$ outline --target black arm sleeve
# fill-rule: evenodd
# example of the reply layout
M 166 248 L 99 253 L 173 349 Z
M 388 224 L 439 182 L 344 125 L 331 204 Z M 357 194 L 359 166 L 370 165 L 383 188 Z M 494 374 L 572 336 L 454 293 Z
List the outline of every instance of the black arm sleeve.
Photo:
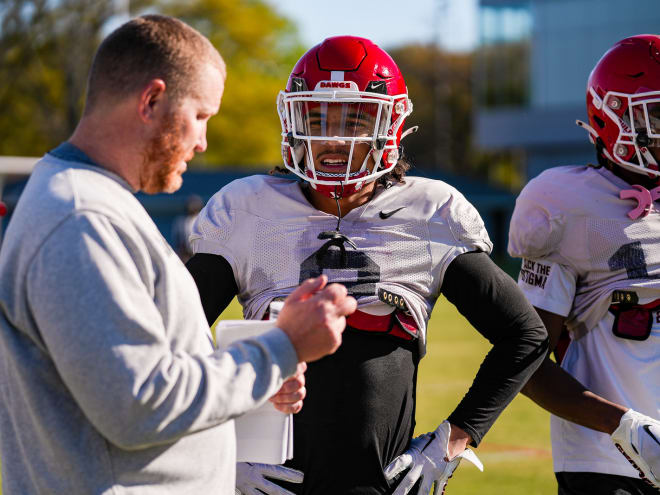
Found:
M 238 293 L 238 289 L 231 266 L 222 256 L 204 253 L 197 253 L 187 261 L 186 266 L 194 279 L 198 289 L 203 307 L 209 326 L 213 324 L 217 318 Z
M 493 346 L 483 361 L 470 389 L 447 420 L 469 433 L 473 440 L 472 445 L 477 446 L 500 414 L 520 390 L 542 362 L 548 351 L 548 334 L 539 316 L 513 280 L 491 261 L 488 255 L 482 252 L 470 252 L 457 256 L 447 268 L 441 291 L 459 311 Z

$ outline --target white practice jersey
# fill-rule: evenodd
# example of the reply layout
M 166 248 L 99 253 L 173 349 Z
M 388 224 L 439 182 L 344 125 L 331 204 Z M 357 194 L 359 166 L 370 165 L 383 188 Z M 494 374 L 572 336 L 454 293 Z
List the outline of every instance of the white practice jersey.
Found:
M 619 192 L 632 187 L 607 169 L 581 166 L 568 166 L 546 170 L 525 187 L 516 202 L 509 234 L 509 254 L 523 259 L 518 283 L 534 306 L 565 317 L 572 340 L 561 366 L 594 393 L 660 420 L 660 311 L 651 312 L 650 335 L 644 340 L 633 340 L 616 336 L 613 331 L 614 317 L 609 305 L 622 300 L 638 299 L 638 304 L 645 304 L 660 299 L 660 212 L 655 204 L 648 215 L 632 221 L 626 214 L 638 204 L 633 199 L 619 200 Z M 638 477 L 637 473 L 616 449 L 608 436 L 553 416 L 551 421 L 554 467 L 556 472 L 596 472 Z
M 446 268 L 456 256 L 469 251 L 491 252 L 492 246 L 479 213 L 456 189 L 440 181 L 406 176 L 405 183 L 379 190 L 372 200 L 346 214 L 341 220 L 340 231 L 356 244 L 357 250 L 346 244 L 345 259 L 336 247 L 323 251 L 326 240 L 317 238 L 321 232 L 335 230 L 338 217 L 316 210 L 305 197 L 298 181 L 284 178 L 256 175 L 232 182 L 214 195 L 200 214 L 194 226 L 191 239 L 194 252 L 221 255 L 231 264 L 239 292 L 238 296 L 246 319 L 262 319 L 271 300 L 287 297 L 303 280 L 325 273 L 330 281 L 344 284 L 358 301 L 358 308 L 372 312 L 387 309 L 377 296 L 380 288 L 403 297 L 421 332 L 422 354 L 427 320 L 439 293 Z

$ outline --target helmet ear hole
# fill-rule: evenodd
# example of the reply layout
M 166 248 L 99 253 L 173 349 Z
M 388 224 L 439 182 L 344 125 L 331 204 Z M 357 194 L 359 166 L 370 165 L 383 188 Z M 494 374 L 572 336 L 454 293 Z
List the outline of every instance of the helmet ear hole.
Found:
M 605 123 L 602 119 L 595 115 L 593 117 L 594 122 L 602 129 L 605 127 Z
M 651 140 L 648 135 L 645 129 L 641 131 L 639 131 L 637 135 L 636 140 L 637 145 L 643 147 L 647 147 L 651 144 Z

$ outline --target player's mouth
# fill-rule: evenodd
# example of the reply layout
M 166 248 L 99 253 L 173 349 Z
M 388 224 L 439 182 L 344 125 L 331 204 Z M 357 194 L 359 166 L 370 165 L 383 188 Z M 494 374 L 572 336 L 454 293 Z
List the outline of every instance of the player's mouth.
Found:
M 348 163 L 347 160 L 343 160 L 323 159 L 325 160 L 321 160 L 321 165 L 328 168 L 339 167 L 345 168 Z
M 322 155 L 318 158 L 318 163 L 323 169 L 331 171 L 345 171 L 348 165 L 348 154 L 339 153 L 341 154 L 335 153 Z

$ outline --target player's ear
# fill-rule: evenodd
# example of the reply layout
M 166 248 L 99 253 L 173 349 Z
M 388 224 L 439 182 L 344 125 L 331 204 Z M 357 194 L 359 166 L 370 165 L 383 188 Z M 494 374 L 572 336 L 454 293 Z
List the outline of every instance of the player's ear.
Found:
M 138 114 L 141 120 L 146 123 L 154 119 L 156 113 L 164 103 L 166 98 L 166 84 L 162 79 L 159 78 L 153 79 L 147 84 L 139 95 L 138 106 Z

